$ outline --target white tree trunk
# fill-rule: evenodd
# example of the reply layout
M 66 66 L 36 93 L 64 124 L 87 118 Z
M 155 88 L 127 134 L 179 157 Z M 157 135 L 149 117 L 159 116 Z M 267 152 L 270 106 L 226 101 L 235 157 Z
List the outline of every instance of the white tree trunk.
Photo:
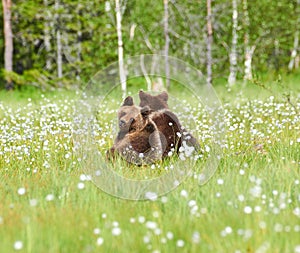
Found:
M 78 24 L 77 39 L 77 61 L 80 62 L 82 61 L 82 30 L 82 25 L 80 20 L 78 20 Z M 79 80 L 81 79 L 80 74 L 81 74 L 81 70 L 78 64 L 78 67 L 76 69 L 76 79 Z M 79 16 L 81 16 L 81 14 L 79 10 L 77 14 Z
M 57 74 L 59 79 L 61 79 L 63 75 L 62 66 L 62 42 L 60 29 L 59 24 L 60 26 L 58 10 L 60 5 L 59 0 L 56 0 L 55 2 L 56 16 L 56 20 L 57 24 L 56 25 L 56 34 L 57 52 Z M 59 82 L 59 86 L 61 86 L 61 82 Z
M 299 34 L 300 16 L 300 0 L 297 0 L 296 13 L 297 17 L 296 27 L 296 31 L 294 34 L 294 41 L 293 48 L 291 54 L 291 58 L 288 67 L 289 71 L 292 71 L 293 68 L 297 68 L 297 59 L 299 44 Z
M 245 64 L 244 76 L 244 80 L 251 80 L 253 79 L 252 70 L 252 61 L 253 55 L 256 47 L 254 44 L 251 48 L 248 44 L 245 48 L 245 59 L 244 66 Z
M 207 39 L 207 61 L 207 84 L 210 85 L 212 84 L 212 56 L 211 52 L 212 48 L 212 36 L 213 32 L 212 27 L 212 19 L 211 4 L 211 0 L 207 0 Z
M 12 6 L 11 0 L 2 0 L 3 10 L 4 31 L 5 43 L 4 59 L 4 63 L 5 71 L 9 72 L 13 71 L 13 37 L 11 21 L 11 4 Z M 6 84 L 5 86 L 7 90 L 9 90 L 13 88 L 13 86 L 11 78 L 7 77 L 6 78 Z
M 296 31 L 294 35 L 294 42 L 293 49 L 291 53 L 291 57 L 288 67 L 289 71 L 292 71 L 293 67 L 294 69 L 295 64 L 295 60 L 297 56 L 297 52 L 299 45 L 299 31 Z
M 121 22 L 122 20 L 121 13 L 120 4 L 119 0 L 115 0 L 116 8 L 116 22 L 117 28 L 118 46 L 118 53 L 119 69 L 119 73 L 121 85 L 122 92 L 124 97 L 126 93 L 126 78 L 124 66 L 123 54 L 123 50 L 122 31 L 122 26 Z
M 46 69 L 49 70 L 51 69 L 51 59 L 50 55 L 51 49 L 51 44 L 50 40 L 51 40 L 50 30 L 50 26 L 51 14 L 49 10 L 48 9 L 48 0 L 44 0 L 44 6 L 46 10 L 46 15 L 44 25 L 44 39 L 45 49 L 47 53 L 46 58 Z
M 151 91 L 152 85 L 151 79 L 150 79 L 145 67 L 144 60 L 144 55 L 141 55 L 140 58 L 140 63 L 142 72 L 147 83 L 147 90 L 150 91 Z
M 255 48 L 255 46 L 252 46 L 252 48 L 249 44 L 249 33 L 248 31 L 250 23 L 249 19 L 248 8 L 247 0 L 243 0 L 243 6 L 244 18 L 243 20 L 245 33 L 244 34 L 244 80 L 252 80 L 252 59 Z
M 166 85 L 167 89 L 169 89 L 170 83 L 170 75 L 169 58 L 168 60 L 169 52 L 169 45 L 170 41 L 169 34 L 168 22 L 169 18 L 168 7 L 168 0 L 164 0 L 164 26 L 165 44 L 164 52 L 165 58 L 165 63 L 166 81 Z
M 232 0 L 232 6 L 233 10 L 232 19 L 232 42 L 230 54 L 230 73 L 228 79 L 228 83 L 230 86 L 235 84 L 236 83 L 237 67 L 237 42 L 238 36 L 237 32 L 238 24 L 238 17 L 237 0 Z

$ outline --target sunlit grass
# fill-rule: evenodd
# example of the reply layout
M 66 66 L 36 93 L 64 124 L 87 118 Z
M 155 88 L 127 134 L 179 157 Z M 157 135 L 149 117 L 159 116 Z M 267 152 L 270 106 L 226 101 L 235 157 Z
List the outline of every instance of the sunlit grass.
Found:
M 224 142 L 224 152 L 218 171 L 206 185 L 200 187 L 198 182 L 202 167 L 209 152 L 205 145 L 210 143 L 209 131 L 200 107 L 189 108 L 189 102 L 183 103 L 190 111 L 196 124 L 203 156 L 190 176 L 175 190 L 164 196 L 160 196 L 154 201 L 131 201 L 115 198 L 101 191 L 91 182 L 86 170 L 82 169 L 73 152 L 72 130 L 73 110 L 77 97 L 72 93 L 68 97 L 40 95 L 32 99 L 19 98 L 14 102 L 20 102 L 19 106 L 4 99 L 0 104 L 0 167 L 0 252 L 197 252 L 300 252 L 300 119 L 293 106 L 282 97 L 266 93 L 265 98 L 248 101 L 246 88 L 238 97 L 229 92 L 220 94 L 223 98 L 227 132 Z M 128 165 L 125 161 L 119 160 L 112 166 L 121 176 L 135 179 L 156 178 L 168 172 L 165 168 L 171 166 L 178 158 L 174 157 L 169 160 L 157 163 L 154 167 L 150 165 L 140 166 Z M 99 107 L 98 123 L 102 131 L 97 138 L 100 142 L 99 149 L 103 154 L 113 144 L 116 105 L 121 105 L 117 98 Z M 293 96 L 293 105 L 300 111 L 299 97 Z

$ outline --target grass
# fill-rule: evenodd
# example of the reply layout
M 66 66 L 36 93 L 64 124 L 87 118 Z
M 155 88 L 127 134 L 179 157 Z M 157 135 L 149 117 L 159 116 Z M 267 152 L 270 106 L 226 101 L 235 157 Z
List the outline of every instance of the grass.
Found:
M 300 252 L 300 141 L 299 116 L 294 110 L 300 110 L 299 91 L 297 87 L 291 89 L 293 107 L 282 94 L 279 87 L 273 94 L 261 87 L 259 97 L 249 98 L 248 94 L 254 94 L 259 87 L 247 86 L 241 89 L 234 88 L 229 92 L 221 87 L 215 88 L 223 103 L 225 114 L 225 121 L 228 131 L 222 143 L 226 146 L 217 172 L 203 187 L 198 184 L 203 164 L 209 153 L 204 146 L 210 144 L 210 137 L 204 136 L 209 133 L 204 122 L 203 111 L 200 107 L 190 107 L 188 96 L 182 106 L 190 112 L 198 128 L 197 132 L 203 148 L 203 159 L 198 162 L 191 175 L 173 191 L 152 201 L 133 201 L 116 198 L 103 192 L 92 183 L 73 151 L 73 144 L 71 132 L 73 110 L 77 100 L 75 93 L 29 94 L 22 97 L 17 93 L 1 93 L 0 112 L 1 117 L 0 139 L 1 143 L 0 152 L 0 252 L 176 252 Z M 103 152 L 111 146 L 114 133 L 112 129 L 115 113 L 114 108 L 122 102 L 116 94 L 100 106 L 98 126 L 102 129 L 97 137 L 101 144 L 98 149 Z M 121 162 L 113 168 L 124 177 L 140 178 L 151 177 L 155 178 L 166 173 L 163 169 L 176 161 L 176 157 L 152 168 L 146 167 L 127 167 Z M 177 90 L 173 93 L 184 97 L 184 92 Z

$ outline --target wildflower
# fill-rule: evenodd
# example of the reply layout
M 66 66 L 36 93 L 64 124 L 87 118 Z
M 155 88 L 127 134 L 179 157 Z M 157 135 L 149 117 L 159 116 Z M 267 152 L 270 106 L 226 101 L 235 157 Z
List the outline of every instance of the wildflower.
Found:
M 26 193 L 26 189 L 23 187 L 22 187 L 18 189 L 18 194 L 20 195 L 24 195 Z
M 183 247 L 185 243 L 184 242 L 183 240 L 179 240 L 176 242 L 176 246 L 179 247 Z
M 95 228 L 93 231 L 94 234 L 96 235 L 100 234 L 101 230 L 99 228 Z
M 16 241 L 14 244 L 14 249 L 17 250 L 21 250 L 23 247 L 23 242 L 21 241 Z
M 112 230 L 112 235 L 117 236 L 119 236 L 121 233 L 121 229 L 118 227 L 114 227 Z
M 97 238 L 97 242 L 96 242 L 98 246 L 100 246 L 104 243 L 104 239 L 102 237 L 98 237 L 100 238 Z
M 77 185 L 77 188 L 80 190 L 85 188 L 85 184 L 83 182 L 79 182 Z
M 244 209 L 244 213 L 249 214 L 253 213 L 252 212 L 252 208 L 250 206 L 246 206 Z

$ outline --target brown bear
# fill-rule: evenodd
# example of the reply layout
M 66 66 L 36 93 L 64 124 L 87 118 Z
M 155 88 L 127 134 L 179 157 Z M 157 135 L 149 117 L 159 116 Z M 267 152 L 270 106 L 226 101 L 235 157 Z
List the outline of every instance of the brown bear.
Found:
M 155 123 L 149 118 L 150 110 L 148 106 L 142 108 L 134 105 L 132 97 L 127 97 L 124 101 L 118 112 L 119 132 L 116 138 L 113 146 L 107 153 L 107 157 L 110 158 L 115 156 L 116 152 L 124 158 L 129 162 L 139 165 L 145 163 L 152 163 L 162 158 L 162 153 L 161 139 Z
M 142 91 L 139 92 L 140 104 L 138 104 L 142 107 L 147 106 L 149 106 L 151 110 L 157 111 L 163 109 L 167 109 L 169 108 L 167 103 L 168 101 L 168 93 L 164 91 L 164 92 L 155 96 L 144 92 Z
M 187 149 L 192 150 L 193 148 L 197 150 L 200 146 L 198 142 L 195 137 L 186 131 L 181 125 L 177 116 L 172 112 L 168 108 L 168 96 L 167 92 L 163 92 L 155 96 L 141 91 L 139 92 L 140 102 L 140 106 L 149 106 L 152 110 L 150 117 L 156 125 L 161 134 L 161 140 L 164 153 L 163 152 L 163 157 L 170 156 L 175 151 L 177 152 L 184 149 L 187 150 Z

